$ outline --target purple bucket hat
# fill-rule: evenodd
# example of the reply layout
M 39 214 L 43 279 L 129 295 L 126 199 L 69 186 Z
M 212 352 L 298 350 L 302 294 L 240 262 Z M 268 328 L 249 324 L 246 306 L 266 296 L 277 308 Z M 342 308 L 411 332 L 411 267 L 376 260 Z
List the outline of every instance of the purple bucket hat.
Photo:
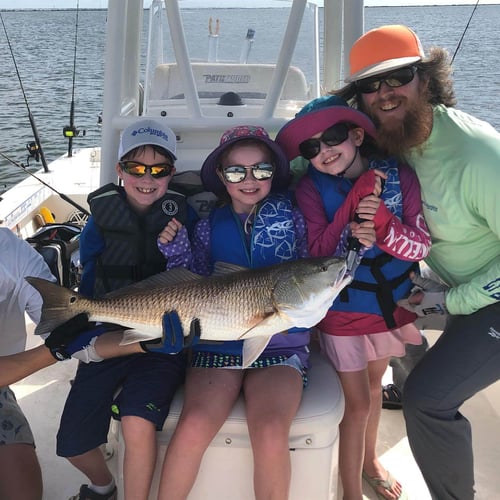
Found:
M 235 127 L 225 131 L 221 137 L 219 146 L 209 154 L 202 166 L 200 174 L 205 189 L 214 193 L 220 195 L 226 192 L 226 188 L 217 174 L 220 157 L 228 147 L 239 141 L 247 139 L 253 139 L 263 143 L 271 150 L 274 155 L 274 159 L 275 171 L 272 180 L 272 190 L 279 191 L 285 190 L 288 186 L 291 180 L 289 163 L 283 151 L 269 136 L 265 129 L 259 126 L 244 125 Z

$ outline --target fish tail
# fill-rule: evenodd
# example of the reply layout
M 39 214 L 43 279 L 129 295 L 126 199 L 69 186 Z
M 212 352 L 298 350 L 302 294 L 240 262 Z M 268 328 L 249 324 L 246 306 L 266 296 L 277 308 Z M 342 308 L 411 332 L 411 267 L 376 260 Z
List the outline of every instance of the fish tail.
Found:
M 27 277 L 26 280 L 42 295 L 43 303 L 41 317 L 40 321 L 36 327 L 35 334 L 39 335 L 51 332 L 53 329 L 67 321 L 81 312 L 87 312 L 75 308 L 76 299 L 80 296 L 76 292 L 43 279 L 34 277 Z

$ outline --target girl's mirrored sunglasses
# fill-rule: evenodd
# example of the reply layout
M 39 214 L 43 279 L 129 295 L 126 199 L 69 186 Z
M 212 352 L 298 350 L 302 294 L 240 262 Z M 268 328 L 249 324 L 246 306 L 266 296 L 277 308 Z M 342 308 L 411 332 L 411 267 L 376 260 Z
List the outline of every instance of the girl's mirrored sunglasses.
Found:
M 389 87 L 394 88 L 404 86 L 412 81 L 417 71 L 417 67 L 413 66 L 405 67 L 384 75 L 358 80 L 355 84 L 360 93 L 372 93 L 378 91 L 382 84 L 382 83 L 386 83 Z
M 321 149 L 321 142 L 330 147 L 338 145 L 344 142 L 348 138 L 349 128 L 345 123 L 339 123 L 330 127 L 324 131 L 320 138 L 313 138 L 305 140 L 299 144 L 299 149 L 301 156 L 308 160 L 312 159 L 318 155 Z
M 119 161 L 119 165 L 123 171 L 133 176 L 138 177 L 142 177 L 149 171 L 153 178 L 160 178 L 168 176 L 172 173 L 174 167 L 172 164 L 164 162 L 152 165 L 149 165 L 139 162 L 129 160 L 127 161 Z
M 274 165 L 266 162 L 262 162 L 249 166 L 233 165 L 225 167 L 221 167 L 222 174 L 225 180 L 230 183 L 238 183 L 243 181 L 246 179 L 248 171 L 250 170 L 254 178 L 259 181 L 271 179 L 274 173 Z

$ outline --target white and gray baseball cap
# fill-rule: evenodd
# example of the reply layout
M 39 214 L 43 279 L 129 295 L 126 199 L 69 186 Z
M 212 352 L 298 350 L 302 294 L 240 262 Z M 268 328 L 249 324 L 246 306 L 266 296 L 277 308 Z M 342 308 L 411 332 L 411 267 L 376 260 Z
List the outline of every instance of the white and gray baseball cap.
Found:
M 176 161 L 176 134 L 170 128 L 159 121 L 149 118 L 145 118 L 137 121 L 123 130 L 120 141 L 118 156 L 120 160 L 129 152 L 138 147 L 148 145 L 155 145 L 165 149 Z

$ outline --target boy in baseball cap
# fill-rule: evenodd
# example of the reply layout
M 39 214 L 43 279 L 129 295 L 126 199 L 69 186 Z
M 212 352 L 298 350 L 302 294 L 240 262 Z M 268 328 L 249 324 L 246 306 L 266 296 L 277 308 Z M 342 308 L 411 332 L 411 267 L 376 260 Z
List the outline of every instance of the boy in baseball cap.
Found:
M 80 247 L 83 272 L 79 292 L 84 295 L 95 298 L 181 264 L 185 253 L 184 247 L 172 245 L 172 252 L 166 260 L 156 245 L 159 233 L 173 240 L 188 221 L 188 210 L 185 197 L 168 189 L 170 181 L 175 171 L 176 139 L 175 133 L 160 120 L 139 118 L 122 132 L 119 150 L 119 160 L 114 168 L 123 185 L 107 184 L 88 196 L 91 216 L 81 234 Z M 100 445 L 106 442 L 111 412 L 121 423 L 128 457 L 123 470 L 126 497 L 136 498 L 148 492 L 155 465 L 154 460 L 144 461 L 142 452 L 155 458 L 156 430 L 161 429 L 168 414 L 170 404 L 177 388 L 184 379 L 185 353 L 167 355 L 151 346 L 141 344 L 135 344 L 134 353 L 96 363 L 80 364 L 65 405 L 57 438 L 57 455 L 66 458 L 88 477 L 88 483 L 81 486 L 77 499 L 117 500 L 117 490 L 113 476 L 102 456 Z M 132 444 L 141 439 L 141 452 Z M 114 396 L 119 387 L 123 387 L 118 397 Z

